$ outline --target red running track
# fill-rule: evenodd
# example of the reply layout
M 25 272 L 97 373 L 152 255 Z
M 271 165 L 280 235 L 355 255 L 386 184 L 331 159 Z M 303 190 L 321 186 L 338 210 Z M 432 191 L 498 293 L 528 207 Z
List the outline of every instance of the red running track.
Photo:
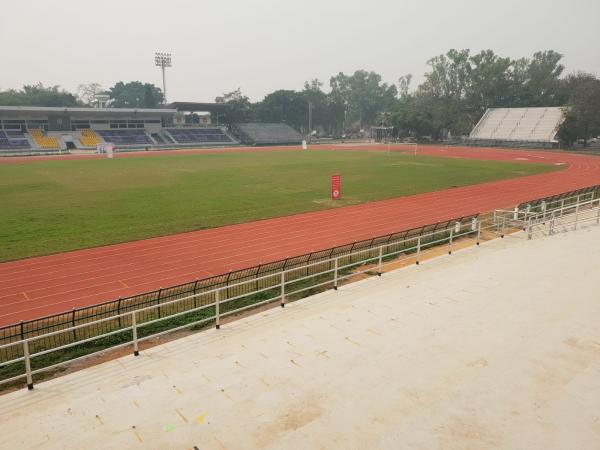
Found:
M 136 294 L 285 258 L 457 217 L 509 207 L 533 199 L 600 184 L 600 158 L 596 157 L 562 153 L 520 150 L 421 147 L 419 153 L 448 157 L 539 162 L 568 165 L 562 171 L 428 193 L 316 212 L 302 214 L 77 251 L 4 263 L 0 265 L 0 326 Z M 339 145 L 327 148 L 365 150 L 359 147 Z M 143 152 L 126 155 L 132 157 L 149 154 Z M 32 162 L 45 158 L 27 158 Z M 286 148 L 293 152 L 299 148 Z

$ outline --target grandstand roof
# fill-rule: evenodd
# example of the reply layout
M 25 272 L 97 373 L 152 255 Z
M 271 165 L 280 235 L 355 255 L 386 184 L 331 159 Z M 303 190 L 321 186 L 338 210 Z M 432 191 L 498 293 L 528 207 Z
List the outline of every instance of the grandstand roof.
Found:
M 100 114 L 104 115 L 109 114 L 125 114 L 129 115 L 133 114 L 158 115 L 172 114 L 176 113 L 176 109 L 158 109 L 136 108 L 101 108 L 79 107 L 49 107 L 27 106 L 0 106 L 0 113 L 13 114 L 48 113 L 66 113 L 77 114 L 81 113 L 88 114 Z

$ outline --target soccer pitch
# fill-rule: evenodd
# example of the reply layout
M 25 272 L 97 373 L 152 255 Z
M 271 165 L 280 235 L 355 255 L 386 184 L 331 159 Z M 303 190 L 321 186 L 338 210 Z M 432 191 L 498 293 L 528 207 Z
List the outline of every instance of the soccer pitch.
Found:
M 107 160 L 57 160 L 29 163 L 0 165 L 0 261 L 16 259 L 237 223 L 397 197 L 559 170 L 557 166 L 537 164 L 433 157 L 381 152 L 316 150 L 307 152 L 298 151 L 155 155 Z M 342 200 L 330 201 L 330 176 L 335 173 L 342 174 Z

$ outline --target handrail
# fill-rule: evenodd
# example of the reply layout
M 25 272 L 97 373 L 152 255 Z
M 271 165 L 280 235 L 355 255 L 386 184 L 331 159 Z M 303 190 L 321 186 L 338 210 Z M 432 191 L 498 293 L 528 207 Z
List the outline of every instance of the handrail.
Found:
M 355 248 L 371 247 L 376 243 L 381 243 L 415 234 L 422 234 L 425 230 L 436 231 L 457 221 L 465 223 L 476 215 L 468 216 L 431 224 L 408 230 L 403 230 L 361 241 L 291 257 L 281 260 L 242 269 L 201 279 L 191 280 L 185 283 L 138 294 L 128 297 L 115 299 L 59 313 L 0 327 L 0 341 L 11 341 L 46 332 L 50 329 L 62 328 L 91 320 L 108 314 L 113 315 L 120 312 L 142 307 L 147 304 L 159 303 L 172 298 L 206 290 L 218 285 L 230 284 L 240 279 L 254 279 L 261 274 L 268 272 L 274 273 L 282 267 L 297 266 L 304 266 L 308 263 L 338 254 L 350 252 Z
M 549 214 L 530 217 L 527 221 L 526 230 L 528 239 L 532 239 L 534 234 L 539 233 L 543 233 L 546 228 L 548 236 L 555 234 L 555 229 L 559 226 L 568 228 L 573 225 L 573 230 L 577 230 L 580 225 L 587 222 L 594 222 L 600 226 L 600 199 L 595 199 L 586 202 L 568 205 L 565 209 L 561 209 L 557 215 L 555 210 Z M 564 212 L 569 209 L 573 211 L 569 213 Z
M 332 284 L 335 290 L 340 282 L 360 274 L 373 271 L 371 267 L 348 274 L 340 273 L 347 269 L 368 264 L 376 264 L 377 274 L 381 275 L 382 268 L 397 261 L 384 261 L 384 259 L 398 255 L 415 253 L 416 263 L 419 265 L 421 250 L 425 247 L 448 242 L 448 254 L 452 253 L 454 241 L 462 237 L 475 235 L 479 246 L 482 228 L 482 221 L 476 218 L 470 225 L 463 228 L 458 221 L 453 226 L 428 233 L 409 237 L 398 241 L 387 242 L 378 246 L 361 249 L 346 254 L 296 267 L 286 269 L 256 278 L 177 299 L 104 318 L 52 332 L 0 345 L 0 350 L 12 347 L 22 347 L 24 355 L 0 363 L 0 368 L 25 361 L 25 370 L 23 374 L 0 381 L 0 385 L 26 378 L 28 389 L 33 389 L 33 375 L 59 367 L 77 360 L 103 352 L 110 348 L 117 348 L 133 345 L 135 356 L 139 354 L 138 342 L 177 330 L 188 328 L 197 324 L 214 320 L 220 329 L 220 318 L 278 300 L 285 306 L 286 297 L 320 286 Z M 132 332 L 132 338 L 123 343 L 115 344 L 101 350 L 44 367 L 32 369 L 31 362 L 34 358 L 125 332 Z M 50 337 L 83 329 L 119 319 L 130 319 L 131 325 L 59 346 L 30 352 L 30 345 L 36 342 Z M 138 329 L 149 325 L 214 307 L 213 315 L 183 325 L 146 336 L 138 337 Z M 137 319 L 140 313 L 181 304 L 193 298 L 210 297 L 209 303 L 139 323 Z M 220 313 L 220 306 L 242 298 L 273 290 L 279 290 L 278 294 L 264 300 Z M 274 278 L 279 279 L 275 284 L 231 297 L 221 299 L 223 292 L 234 287 Z M 297 278 L 288 278 L 288 276 L 300 270 L 328 263 L 334 267 Z M 286 286 L 316 277 L 318 281 L 306 287 L 287 292 Z M 327 274 L 333 274 L 333 279 L 321 282 L 317 278 Z M 392 248 L 414 241 L 414 245 L 397 250 Z M 493 222 L 485 228 L 494 228 Z M 351 259 L 361 256 L 356 262 Z M 443 234 L 442 238 L 435 237 Z

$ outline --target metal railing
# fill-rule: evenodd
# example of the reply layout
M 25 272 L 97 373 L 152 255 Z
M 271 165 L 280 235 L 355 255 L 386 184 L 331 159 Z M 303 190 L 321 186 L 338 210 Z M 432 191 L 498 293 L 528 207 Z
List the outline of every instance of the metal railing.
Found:
M 269 265 L 266 272 L 253 268 L 252 276 L 227 277 L 226 283 L 209 286 L 197 292 L 197 279 L 191 292 L 161 301 L 160 291 L 154 302 L 138 305 L 127 311 L 111 310 L 103 317 L 95 317 L 82 323 L 61 323 L 59 328 L 28 336 L 14 337 L 8 342 L 0 340 L 0 385 L 26 379 L 29 390 L 33 388 L 33 376 L 112 349 L 132 346 L 134 355 L 139 355 L 139 343 L 172 332 L 199 326 L 213 325 L 219 329 L 223 319 L 242 312 L 277 302 L 283 307 L 289 302 L 329 288 L 337 289 L 340 283 L 349 281 L 361 274 L 381 275 L 384 267 L 395 264 L 403 257 L 419 265 L 424 250 L 445 245 L 451 255 L 457 239 L 472 237 L 479 246 L 483 230 L 502 236 L 512 229 L 525 229 L 529 238 L 547 226 L 550 235 L 561 226 L 572 224 L 576 227 L 583 222 L 600 221 L 600 201 L 598 187 L 528 203 L 510 211 L 497 211 L 487 219 L 475 216 L 444 222 L 420 228 L 368 240 L 316 253 L 318 257 L 314 259 L 302 257 L 289 259 Z
M 218 330 L 221 326 L 223 319 L 245 311 L 276 302 L 283 308 L 288 301 L 293 301 L 320 288 L 332 288 L 337 290 L 341 283 L 362 274 L 382 275 L 384 266 L 398 263 L 398 257 L 412 258 L 416 264 L 420 264 L 423 251 L 434 246 L 447 245 L 447 250 L 450 255 L 458 239 L 472 237 L 479 246 L 482 230 L 495 228 L 493 223 L 483 224 L 477 217 L 473 217 L 467 226 L 458 220 L 451 227 L 413 236 L 406 239 L 359 250 L 346 254 L 269 274 L 173 300 L 157 305 L 153 305 L 44 334 L 0 345 L 0 352 L 14 349 L 12 358 L 0 362 L 0 369 L 11 367 L 19 373 L 0 380 L 0 385 L 25 379 L 29 390 L 33 388 L 33 377 L 38 374 L 62 367 L 67 364 L 113 349 L 131 346 L 135 356 L 139 355 L 141 342 L 180 330 L 212 323 Z M 68 351 L 84 345 L 116 337 L 120 337 L 98 350 L 94 349 L 81 355 L 75 353 L 58 361 L 40 361 L 40 357 Z M 99 334 L 88 335 L 86 329 L 91 327 L 95 329 L 117 320 L 122 327 Z M 70 343 L 48 347 L 48 339 L 66 333 L 77 338 Z M 227 294 L 227 290 L 249 285 L 251 289 L 241 294 L 232 296 Z M 167 329 L 156 329 L 155 325 L 171 322 Z M 186 317 L 190 319 L 179 325 L 172 321 Z M 162 308 L 163 314 L 156 314 L 157 308 Z M 191 303 L 196 306 L 186 308 Z
M 531 218 L 540 219 L 543 221 L 548 217 L 553 214 L 558 217 L 568 213 L 574 206 L 580 204 L 600 198 L 600 190 L 598 186 L 595 186 L 577 191 L 546 198 L 519 205 L 512 210 L 496 210 L 494 213 L 494 222 L 498 225 L 500 235 L 504 235 L 504 231 L 508 228 L 517 228 L 526 229 Z
M 276 273 L 283 269 L 303 267 L 311 263 L 346 255 L 355 251 L 401 241 L 423 234 L 447 228 L 457 221 L 468 225 L 474 216 L 468 216 L 459 219 L 455 219 L 373 238 L 285 259 L 203 279 L 198 279 L 182 284 L 98 304 L 18 323 L 0 328 L 0 345 L 73 327 L 88 322 L 92 322 L 102 318 L 117 317 L 123 313 L 150 306 L 157 305 L 156 315 L 161 316 L 164 312 L 161 305 L 172 300 L 187 297 L 220 287 L 229 287 L 226 291 L 227 296 L 236 296 L 249 290 L 233 286 L 242 281 L 254 279 L 257 288 L 260 283 L 256 280 L 265 275 Z M 54 346 L 71 342 L 72 338 L 62 335 L 59 343 L 59 338 L 53 338 L 47 345 Z M 112 321 L 96 333 L 100 335 L 110 327 L 115 329 L 123 327 L 121 321 Z M 10 352 L 0 350 L 0 362 L 11 358 Z M 191 301 L 187 309 L 197 306 Z
M 527 218 L 525 228 L 529 240 L 538 235 L 549 236 L 561 232 L 576 230 L 580 227 L 590 224 L 600 225 L 600 199 L 594 199 L 586 201 L 579 202 L 548 212 L 544 212 L 531 215 Z

